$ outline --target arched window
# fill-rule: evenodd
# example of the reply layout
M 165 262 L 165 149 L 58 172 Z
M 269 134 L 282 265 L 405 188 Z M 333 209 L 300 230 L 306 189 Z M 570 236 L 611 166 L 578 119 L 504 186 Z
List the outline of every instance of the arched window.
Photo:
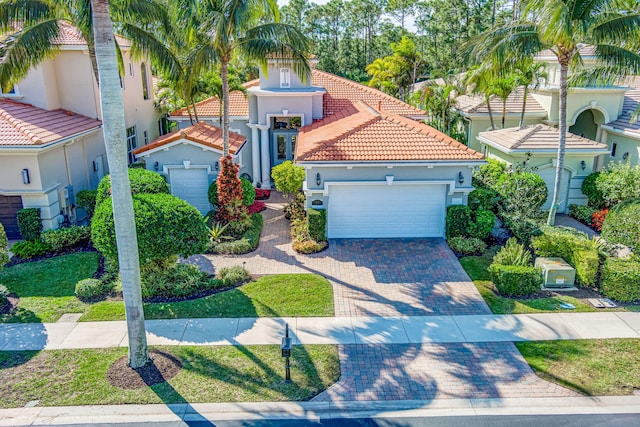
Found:
M 150 99 L 149 88 L 146 66 L 143 62 L 141 65 L 141 77 L 142 81 L 143 97 L 146 100 Z

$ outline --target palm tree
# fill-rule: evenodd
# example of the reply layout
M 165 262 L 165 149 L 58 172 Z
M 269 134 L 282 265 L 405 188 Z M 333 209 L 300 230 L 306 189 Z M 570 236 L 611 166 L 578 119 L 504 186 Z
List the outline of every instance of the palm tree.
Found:
M 57 47 L 54 43 L 60 32 L 62 22 L 74 26 L 86 41 L 96 81 L 99 83 L 93 36 L 93 25 L 90 0 L 15 0 L 0 2 L 0 32 L 6 35 L 0 48 L 0 57 L 4 58 L 0 65 L 0 86 L 6 90 L 23 79 L 31 68 L 56 54 Z M 155 39 L 152 35 L 151 29 L 169 26 L 169 16 L 162 0 L 115 0 L 109 2 L 111 11 L 122 35 L 133 41 L 132 52 L 134 58 L 143 55 L 151 56 L 160 68 L 170 67 L 172 63 L 165 50 L 162 42 Z M 122 56 L 116 43 L 118 64 L 122 68 Z
M 529 90 L 537 90 L 540 86 L 547 78 L 546 67 L 546 63 L 542 62 L 534 61 L 532 57 L 526 57 L 520 59 L 514 66 L 516 77 L 519 85 L 523 86 L 523 97 L 521 115 L 519 122 L 519 127 L 522 128 L 524 124 L 524 119 Z
M 308 78 L 310 70 L 307 58 L 309 47 L 309 40 L 293 26 L 277 22 L 279 18 L 278 6 L 274 0 L 180 0 L 172 3 L 181 28 L 185 29 L 186 39 L 196 47 L 190 54 L 188 78 L 197 78 L 200 72 L 215 63 L 219 64 L 222 83 L 223 119 L 223 157 L 229 156 L 229 65 L 235 55 L 242 55 L 246 60 L 258 62 L 265 70 L 268 57 L 272 57 L 277 63 L 291 65 L 294 71 L 304 79 Z
M 100 94 L 103 119 L 103 128 L 106 152 L 110 169 L 115 229 L 119 263 L 125 307 L 129 342 L 129 365 L 133 368 L 144 366 L 149 360 L 142 303 L 138 249 L 136 231 L 127 163 L 124 105 L 121 91 L 115 41 L 110 17 L 108 0 L 91 0 L 92 27 L 94 34 L 95 55 L 100 84 Z
M 558 199 L 564 166 L 567 125 L 566 120 L 568 76 L 570 68 L 575 69 L 581 64 L 580 48 L 583 43 L 593 46 L 597 64 L 584 81 L 609 80 L 626 75 L 640 73 L 640 57 L 634 48 L 637 42 L 640 31 L 640 14 L 636 8 L 631 11 L 617 8 L 620 0 L 529 0 L 522 2 L 523 7 L 522 20 L 500 28 L 492 30 L 476 40 L 473 58 L 478 59 L 492 58 L 496 63 L 500 63 L 512 53 L 517 52 L 524 56 L 534 56 L 544 50 L 550 50 L 557 58 L 560 69 L 559 94 L 559 134 L 556 175 L 552 201 L 547 223 L 553 226 L 558 206 Z
M 481 95 L 485 97 L 485 102 L 487 106 L 492 130 L 495 130 L 495 124 L 490 102 L 493 94 L 491 86 L 493 80 L 496 76 L 496 72 L 484 62 L 483 64 L 474 67 L 466 73 L 463 84 L 468 88 L 469 93 L 476 95 Z
M 508 98 L 518 86 L 518 82 L 516 80 L 513 76 L 502 76 L 494 79 L 490 84 L 489 90 L 490 94 L 497 96 L 502 102 L 501 125 L 503 129 L 505 128 L 506 112 L 506 103 Z

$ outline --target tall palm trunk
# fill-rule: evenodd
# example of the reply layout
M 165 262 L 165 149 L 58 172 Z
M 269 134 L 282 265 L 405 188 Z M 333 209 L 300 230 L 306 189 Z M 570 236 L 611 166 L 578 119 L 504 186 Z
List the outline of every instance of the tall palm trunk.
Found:
M 490 119 L 491 127 L 492 130 L 495 130 L 495 125 L 492 111 L 490 103 L 490 96 L 486 96 L 486 102 Z
M 505 128 L 506 112 L 506 100 L 507 99 L 503 100 L 502 114 L 501 119 L 501 124 L 503 130 Z
M 229 116 L 229 92 L 228 69 L 228 65 L 229 61 L 224 57 L 221 61 L 221 71 L 222 89 L 223 111 L 223 156 L 226 158 L 229 154 L 229 129 L 230 125 Z
M 139 260 L 136 230 L 130 185 L 128 174 L 124 109 L 120 85 L 112 25 L 109 13 L 109 0 L 91 0 L 94 33 L 96 62 L 98 66 L 104 138 L 111 179 L 113 211 L 120 272 L 125 306 L 129 345 L 129 363 L 132 368 L 144 366 L 149 361 L 141 293 Z
M 561 186 L 564 164 L 566 137 L 566 115 L 567 93 L 567 81 L 568 67 L 571 57 L 570 53 L 561 52 L 559 59 L 560 65 L 559 111 L 559 140 L 556 171 L 554 188 L 550 211 L 547 221 L 547 225 L 553 226 L 555 223 L 555 217 L 559 206 L 558 201 Z
M 528 94 L 528 87 L 526 84 L 524 87 L 523 100 L 521 113 L 519 123 L 519 128 L 522 128 L 524 124 L 524 119 Z

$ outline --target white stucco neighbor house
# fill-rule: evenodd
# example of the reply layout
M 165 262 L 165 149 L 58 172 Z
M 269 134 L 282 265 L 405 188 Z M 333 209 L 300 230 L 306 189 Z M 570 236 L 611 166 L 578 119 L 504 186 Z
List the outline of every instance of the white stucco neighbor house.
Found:
M 271 168 L 287 160 L 293 160 L 307 171 L 304 186 L 308 206 L 327 210 L 328 238 L 381 237 L 443 237 L 444 233 L 446 206 L 453 204 L 465 204 L 470 190 L 472 169 L 484 163 L 484 155 L 417 121 L 426 116 L 424 112 L 379 91 L 343 78 L 314 69 L 306 81 L 295 74 L 290 67 L 277 66 L 273 61 L 259 79 L 244 84 L 248 94 L 237 92 L 231 93 L 231 152 L 243 176 L 262 188 L 271 188 Z M 216 97 L 195 104 L 202 123 L 191 125 L 188 112 L 183 109 L 172 113 L 170 118 L 178 123 L 179 129 L 134 152 L 150 170 L 156 170 L 167 177 L 172 193 L 190 202 L 204 213 L 210 208 L 206 202 L 206 185 L 215 179 L 222 146 L 219 129 L 220 103 Z
M 67 215 L 75 215 L 74 196 L 79 190 L 95 188 L 100 180 L 108 171 L 102 129 L 99 93 L 85 41 L 74 27 L 61 22 L 59 35 L 56 41 L 58 51 L 55 56 L 36 67 L 8 93 L 0 96 L 0 221 L 11 239 L 20 237 L 16 219 L 17 212 L 24 207 L 40 208 L 44 228 L 57 228 L 61 212 Z M 122 38 L 117 38 L 123 54 L 125 73 L 122 78 L 128 146 L 130 161 L 134 160 L 133 149 L 158 137 L 158 115 L 154 110 L 151 76 L 149 66 L 143 62 L 131 60 L 130 43 Z
M 611 162 L 628 161 L 636 165 L 640 160 L 640 123 L 631 123 L 631 115 L 640 101 L 640 78 L 629 77 L 616 86 L 594 87 L 570 87 L 568 91 L 567 110 L 568 139 L 566 148 L 565 167 L 561 188 L 559 212 L 567 212 L 569 204 L 587 204 L 587 199 L 581 192 L 582 182 L 586 176 Z M 491 130 L 489 110 L 483 97 L 463 95 L 457 98 L 457 109 L 467 121 L 468 145 L 491 158 L 499 159 L 511 165 L 524 161 L 528 152 L 532 155 L 529 165 L 546 181 L 551 199 L 555 178 L 554 173 L 558 148 L 559 68 L 556 57 L 549 51 L 544 51 L 536 59 L 546 63 L 548 77 L 542 87 L 530 92 L 526 103 L 523 129 L 517 128 L 522 109 L 523 92 L 522 88 L 511 94 L 506 103 L 506 129 L 501 129 L 502 101 L 495 96 L 490 99 L 496 130 Z M 593 47 L 585 45 L 578 51 L 585 67 L 593 66 L 596 60 Z M 550 201 L 544 207 L 549 208 Z

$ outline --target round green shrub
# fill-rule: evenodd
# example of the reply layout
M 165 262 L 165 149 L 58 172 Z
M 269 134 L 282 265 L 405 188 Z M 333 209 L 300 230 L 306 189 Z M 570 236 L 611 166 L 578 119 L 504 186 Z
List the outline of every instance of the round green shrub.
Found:
M 43 229 L 41 217 L 41 210 L 38 208 L 25 208 L 18 211 L 17 218 L 18 225 L 22 238 L 26 241 L 40 241 L 41 235 Z
M 472 181 L 473 186 L 479 188 L 493 188 L 497 183 L 499 179 L 505 172 L 506 168 L 506 164 L 498 160 L 492 159 L 487 159 L 487 164 L 480 167 L 479 169 L 474 171 Z
M 45 242 L 38 240 L 26 240 L 15 243 L 12 247 L 11 252 L 15 255 L 24 259 L 28 259 L 41 256 L 53 251 L 52 247 Z
M 588 205 L 593 208 L 598 210 L 603 209 L 607 206 L 606 205 L 602 191 L 600 191 L 598 187 L 597 182 L 601 174 L 600 172 L 593 172 L 586 177 L 583 182 L 581 188 L 582 192 L 588 199 Z
M 452 250 L 460 254 L 464 255 L 481 254 L 485 252 L 488 246 L 481 240 L 477 238 L 454 237 L 450 239 L 449 238 L 448 243 Z
M 527 296 L 539 291 L 542 283 L 542 277 L 539 269 L 528 266 L 504 265 L 494 263 L 489 266 L 488 270 L 499 293 L 506 296 Z
M 602 196 L 608 206 L 613 206 L 622 201 L 640 197 L 640 165 L 636 164 L 632 166 L 628 160 L 627 162 L 611 162 L 602 172 L 596 181 L 597 188 L 602 194 Z
M 499 196 L 497 192 L 489 188 L 477 188 L 469 194 L 468 199 L 468 205 L 472 211 L 483 210 L 493 211 L 496 212 L 498 206 Z
M 76 297 L 82 300 L 89 301 L 100 299 L 105 297 L 113 290 L 113 283 L 104 282 L 98 279 L 89 278 L 87 279 L 83 279 L 76 283 L 75 292 Z
M 623 244 L 634 250 L 640 249 L 640 198 L 635 198 L 620 203 L 610 209 L 603 223 L 601 233 L 602 237 L 610 244 Z
M 219 281 L 214 281 L 210 280 L 207 274 L 201 271 L 195 265 L 178 263 L 173 261 L 170 266 L 165 266 L 161 263 L 143 268 L 141 272 L 141 281 L 142 295 L 144 299 L 159 298 L 180 298 L 187 297 L 201 293 L 212 288 L 220 287 Z
M 244 178 L 240 178 L 242 189 L 242 194 L 243 202 L 244 206 L 249 206 L 255 201 L 256 193 L 255 188 L 252 183 L 248 180 Z
M 216 276 L 217 279 L 222 281 L 223 285 L 226 287 L 238 285 L 244 283 L 250 279 L 250 275 L 248 271 L 242 266 L 234 266 L 230 267 L 225 267 L 220 269 Z
M 545 182 L 541 177 L 531 172 L 519 172 L 502 175 L 499 179 L 494 189 L 497 191 L 501 198 L 501 210 L 504 214 L 515 215 L 523 219 L 532 217 L 532 213 L 537 213 L 542 207 L 547 200 L 548 190 Z
M 471 230 L 471 211 L 468 206 L 460 205 L 455 205 L 447 207 L 446 222 L 446 235 L 447 239 L 454 237 L 469 237 Z
M 218 199 L 217 182 L 213 181 L 210 185 L 208 189 L 208 199 L 210 203 L 214 206 L 218 206 Z
M 62 228 L 55 230 L 48 230 L 41 234 L 43 241 L 50 245 L 54 252 L 62 252 L 66 250 L 87 245 L 90 241 L 91 237 L 91 228 L 88 226 L 72 226 L 70 227 Z
M 495 224 L 496 216 L 492 211 L 479 209 L 481 210 L 476 211 L 474 217 L 474 221 L 471 227 L 471 236 L 482 240 L 486 239 L 492 231 Z
M 636 257 L 623 259 L 617 258 L 608 258 L 605 262 L 603 268 L 601 286 L 601 290 L 604 295 L 615 300 L 623 302 L 628 302 L 640 300 L 640 258 Z
M 187 256 L 202 253 L 206 250 L 208 243 L 208 231 L 198 210 L 187 202 L 168 194 L 133 194 L 133 205 L 137 232 L 140 262 L 143 265 L 155 260 L 164 259 L 176 255 Z M 92 239 L 96 248 L 107 258 L 117 259 L 117 252 L 111 198 L 97 206 L 92 223 Z
M 132 194 L 152 193 L 153 194 L 165 193 L 166 194 L 170 193 L 168 185 L 164 177 L 158 173 L 144 169 L 136 168 L 129 168 L 128 171 Z M 100 182 L 97 190 L 96 199 L 96 206 L 106 199 L 110 198 L 111 192 L 111 182 L 110 175 L 106 175 Z

